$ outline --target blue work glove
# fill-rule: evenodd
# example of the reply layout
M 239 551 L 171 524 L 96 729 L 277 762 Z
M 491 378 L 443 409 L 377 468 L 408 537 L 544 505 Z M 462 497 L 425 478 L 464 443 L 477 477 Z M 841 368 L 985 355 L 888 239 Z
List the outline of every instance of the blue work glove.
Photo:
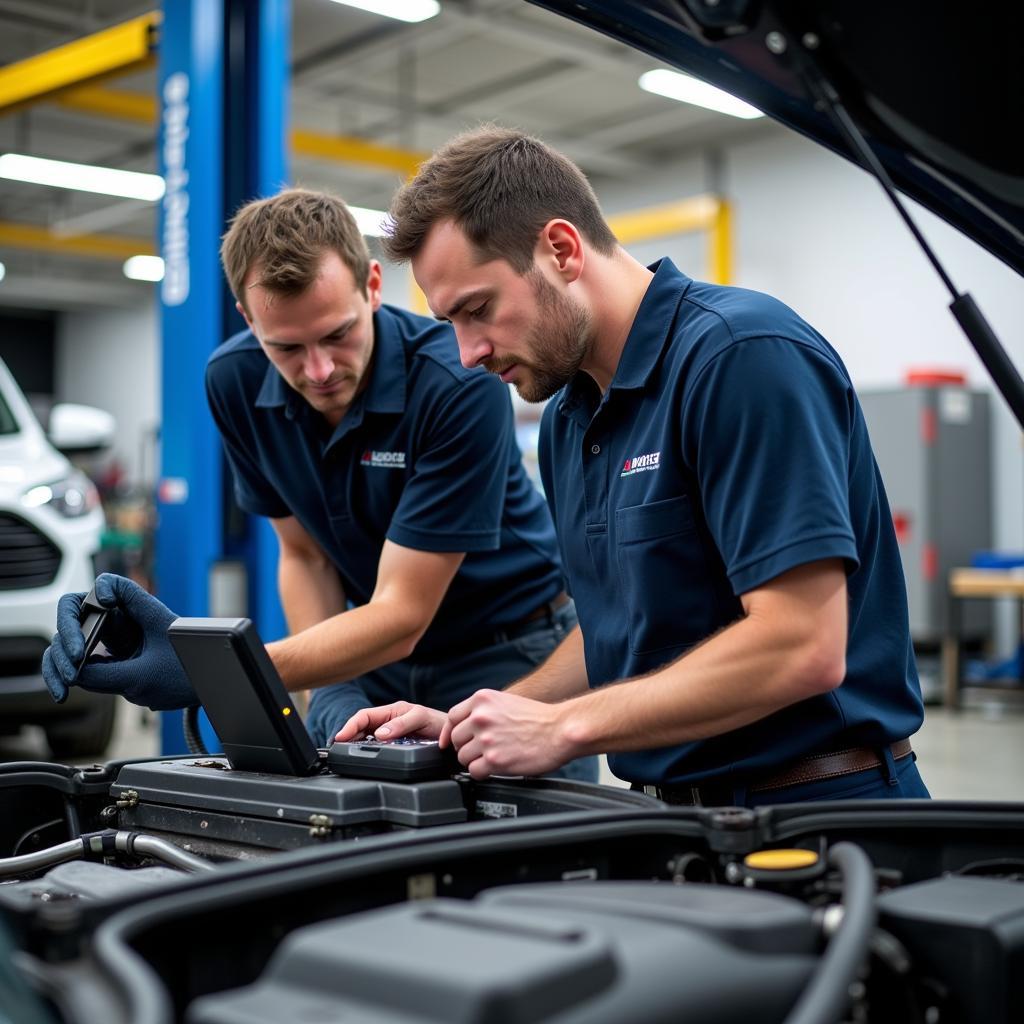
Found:
M 131 702 L 157 710 L 176 709 L 198 704 L 198 699 L 168 639 L 167 628 L 178 617 L 158 600 L 133 581 L 120 576 L 105 573 L 98 576 L 95 585 L 96 600 L 103 607 L 110 610 L 99 637 L 111 657 L 90 659 L 82 668 L 76 682 L 75 674 L 84 654 L 84 641 L 80 621 L 84 592 L 62 595 L 57 608 L 57 632 L 43 656 L 42 674 L 52 697 L 58 704 L 67 699 L 69 687 L 74 684 L 93 692 L 119 694 Z

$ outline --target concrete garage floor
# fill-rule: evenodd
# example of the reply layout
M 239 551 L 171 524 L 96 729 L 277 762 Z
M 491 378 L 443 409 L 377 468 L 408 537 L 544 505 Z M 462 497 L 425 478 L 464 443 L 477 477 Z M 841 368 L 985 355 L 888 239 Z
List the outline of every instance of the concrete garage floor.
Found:
M 938 707 L 927 708 L 924 727 L 913 739 L 921 772 L 934 797 L 947 799 L 1024 800 L 1024 704 L 979 703 L 955 714 Z M 106 755 L 110 760 L 157 756 L 158 751 L 157 715 L 126 704 L 120 709 L 114 743 Z M 49 759 L 41 729 L 24 729 L 18 738 L 0 738 L 0 760 Z M 602 782 L 622 785 L 602 766 Z

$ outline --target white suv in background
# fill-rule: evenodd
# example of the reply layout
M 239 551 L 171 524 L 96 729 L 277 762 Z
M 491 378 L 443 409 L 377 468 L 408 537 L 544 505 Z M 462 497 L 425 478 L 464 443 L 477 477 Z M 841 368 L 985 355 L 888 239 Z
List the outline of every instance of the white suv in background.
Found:
M 102 755 L 110 739 L 116 711 L 115 699 L 74 689 L 65 703 L 57 706 L 50 697 L 40 675 L 41 657 L 55 629 L 56 605 L 63 592 L 89 590 L 94 576 L 94 563 L 105 521 L 95 486 L 59 452 L 99 450 L 113 441 L 114 421 L 110 414 L 86 406 L 55 405 L 50 413 L 48 437 L 5 365 L 0 360 L 0 733 L 13 734 L 26 724 L 41 725 L 56 759 Z

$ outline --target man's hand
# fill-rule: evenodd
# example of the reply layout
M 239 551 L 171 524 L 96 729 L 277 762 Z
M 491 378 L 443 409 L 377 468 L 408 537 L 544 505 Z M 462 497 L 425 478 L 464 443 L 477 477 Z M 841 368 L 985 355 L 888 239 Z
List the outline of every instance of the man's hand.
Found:
M 177 709 L 197 704 L 198 700 L 167 636 L 167 629 L 177 616 L 158 600 L 128 578 L 103 573 L 96 579 L 95 590 L 97 602 L 110 611 L 99 638 L 112 657 L 91 660 L 83 666 L 77 680 L 75 675 L 84 654 L 84 641 L 80 621 L 83 593 L 64 594 L 58 603 L 57 631 L 43 656 L 42 674 L 52 697 L 58 703 L 65 701 L 72 683 L 92 692 L 120 694 L 133 703 L 159 710 Z
M 441 747 L 454 742 L 460 760 L 474 779 L 484 779 L 493 774 L 541 775 L 554 770 L 572 759 L 577 754 L 565 738 L 561 725 L 559 705 L 549 704 L 501 691 L 481 690 L 448 711 L 447 722 L 439 738 Z
M 349 719 L 335 737 L 336 741 L 343 742 L 362 739 L 371 734 L 379 740 L 392 740 L 407 736 L 423 739 L 436 739 L 440 737 L 447 721 L 446 715 L 442 712 L 404 701 L 400 701 L 388 705 L 360 710 Z

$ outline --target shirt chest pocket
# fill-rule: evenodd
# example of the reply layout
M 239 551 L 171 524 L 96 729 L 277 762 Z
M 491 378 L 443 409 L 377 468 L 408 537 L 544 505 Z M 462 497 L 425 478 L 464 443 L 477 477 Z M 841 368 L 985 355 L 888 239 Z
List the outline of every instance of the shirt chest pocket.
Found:
M 615 515 L 617 571 L 627 617 L 630 649 L 637 654 L 689 647 L 708 636 L 717 626 L 715 595 L 703 546 L 687 495 L 675 497 L 643 505 L 617 509 Z

